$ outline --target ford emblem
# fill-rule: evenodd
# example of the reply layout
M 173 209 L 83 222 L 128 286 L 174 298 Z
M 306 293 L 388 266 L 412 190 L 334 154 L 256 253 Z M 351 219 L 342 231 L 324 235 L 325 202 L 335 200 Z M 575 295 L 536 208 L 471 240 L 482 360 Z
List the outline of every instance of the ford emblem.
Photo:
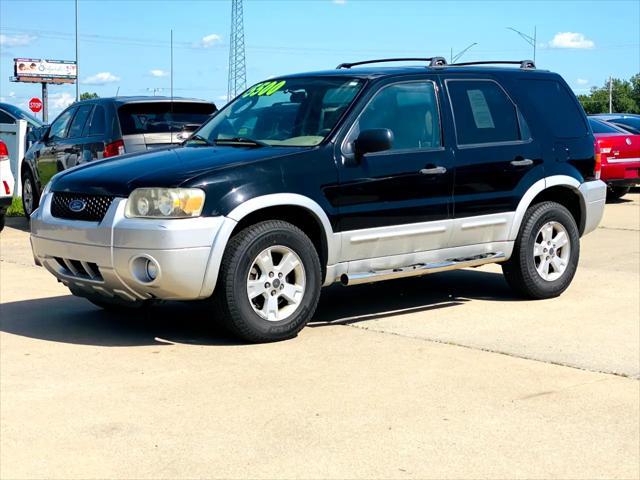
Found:
M 77 213 L 82 212 L 86 207 L 86 203 L 84 200 L 78 199 L 74 199 L 69 202 L 68 206 L 71 211 Z
M 630 138 L 626 138 L 626 141 L 627 145 L 631 145 L 632 143 L 631 139 Z

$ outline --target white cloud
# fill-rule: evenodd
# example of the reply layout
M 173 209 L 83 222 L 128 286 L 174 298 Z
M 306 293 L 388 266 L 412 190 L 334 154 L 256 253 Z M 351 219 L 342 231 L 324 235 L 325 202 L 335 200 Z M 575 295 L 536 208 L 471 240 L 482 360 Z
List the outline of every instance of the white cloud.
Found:
M 36 36 L 30 35 L 25 34 L 11 35 L 0 34 L 0 45 L 5 46 L 13 47 L 18 46 L 25 46 L 30 44 L 34 42 L 37 38 Z
M 590 49 L 596 46 L 594 42 L 581 33 L 569 32 L 558 32 L 549 43 L 549 47 L 554 48 L 581 49 Z
M 75 96 L 67 92 L 58 93 L 48 95 L 49 101 L 49 107 L 55 110 L 61 110 L 65 108 L 71 104 L 75 101 Z
M 9 94 L 10 99 L 11 98 L 14 98 L 16 95 L 15 91 L 11 91 Z
M 101 72 L 96 74 L 85 79 L 83 83 L 90 85 L 103 85 L 120 81 L 120 77 L 117 76 L 109 72 Z
M 204 48 L 210 48 L 221 41 L 222 39 L 221 35 L 215 34 L 210 34 L 205 36 L 195 45 Z
M 169 72 L 166 71 L 161 69 L 153 69 L 148 72 L 154 77 L 165 77 L 169 75 Z
M 586 79 L 578 78 L 576 81 L 577 84 L 581 86 L 584 86 L 588 84 L 590 82 Z

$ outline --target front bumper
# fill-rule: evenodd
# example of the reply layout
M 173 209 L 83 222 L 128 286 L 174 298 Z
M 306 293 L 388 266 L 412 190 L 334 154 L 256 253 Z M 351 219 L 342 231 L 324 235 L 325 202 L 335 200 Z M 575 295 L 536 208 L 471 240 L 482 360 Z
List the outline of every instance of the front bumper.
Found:
M 40 206 L 31 217 L 31 242 L 35 260 L 76 293 L 88 296 L 102 295 L 108 298 L 116 297 L 128 301 L 155 299 L 193 300 L 209 296 L 213 290 L 211 279 L 215 282 L 218 262 L 212 256 L 220 252 L 215 247 L 216 239 L 221 231 L 228 230 L 228 223 L 233 221 L 223 217 L 203 217 L 188 219 L 157 220 L 153 219 L 131 219 L 124 216 L 125 198 L 118 198 L 114 200 L 101 223 L 61 219 L 51 216 L 50 207 L 52 194 L 48 193 L 42 198 Z M 157 265 L 157 276 L 152 280 L 147 276 L 144 266 L 148 260 Z
M 603 181 L 599 180 L 583 182 L 579 188 L 581 194 L 584 217 L 584 225 L 581 234 L 585 235 L 596 229 L 602 218 L 606 201 L 606 196 L 607 186 Z

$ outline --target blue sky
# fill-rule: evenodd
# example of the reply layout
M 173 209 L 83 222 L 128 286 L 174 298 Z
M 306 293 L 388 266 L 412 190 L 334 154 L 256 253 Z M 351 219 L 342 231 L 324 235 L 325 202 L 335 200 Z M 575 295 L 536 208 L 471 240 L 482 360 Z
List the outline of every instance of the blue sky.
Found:
M 452 47 L 456 53 L 475 41 L 479 43 L 465 54 L 463 60 L 532 58 L 532 47 L 505 27 L 512 27 L 530 34 L 537 25 L 537 65 L 561 73 L 576 92 L 584 92 L 594 85 L 601 85 L 608 76 L 627 78 L 640 71 L 640 0 L 587 1 L 516 1 L 287 0 L 244 0 L 244 11 L 248 84 L 255 83 L 267 77 L 284 73 L 333 68 L 339 62 L 378 57 L 448 55 Z M 231 0 L 169 1 L 80 0 L 80 34 L 79 71 L 81 91 L 94 91 L 103 96 L 134 95 L 169 94 L 169 30 L 174 29 L 174 95 L 210 99 L 221 105 L 226 94 Z M 25 108 L 29 98 L 40 95 L 39 85 L 10 83 L 14 57 L 74 59 L 74 0 L 0 0 L 0 98 Z M 54 115 L 75 98 L 75 86 L 51 86 L 50 91 L 50 114 Z

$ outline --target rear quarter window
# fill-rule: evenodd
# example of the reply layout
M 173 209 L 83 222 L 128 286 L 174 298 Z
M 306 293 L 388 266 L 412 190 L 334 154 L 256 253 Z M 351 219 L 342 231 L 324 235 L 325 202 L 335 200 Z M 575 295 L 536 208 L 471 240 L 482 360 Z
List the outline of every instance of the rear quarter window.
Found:
M 186 125 L 200 125 L 209 119 L 210 115 L 215 112 L 214 104 L 181 102 L 159 102 L 151 103 L 134 103 L 122 105 L 118 109 L 118 116 L 122 135 L 138 134 L 180 132 Z
M 586 136 L 589 131 L 587 127 L 585 116 L 573 94 L 561 83 L 555 80 L 544 80 L 524 79 L 519 81 L 524 93 L 529 99 L 530 103 L 541 119 L 551 130 L 554 136 L 560 138 L 574 138 Z

